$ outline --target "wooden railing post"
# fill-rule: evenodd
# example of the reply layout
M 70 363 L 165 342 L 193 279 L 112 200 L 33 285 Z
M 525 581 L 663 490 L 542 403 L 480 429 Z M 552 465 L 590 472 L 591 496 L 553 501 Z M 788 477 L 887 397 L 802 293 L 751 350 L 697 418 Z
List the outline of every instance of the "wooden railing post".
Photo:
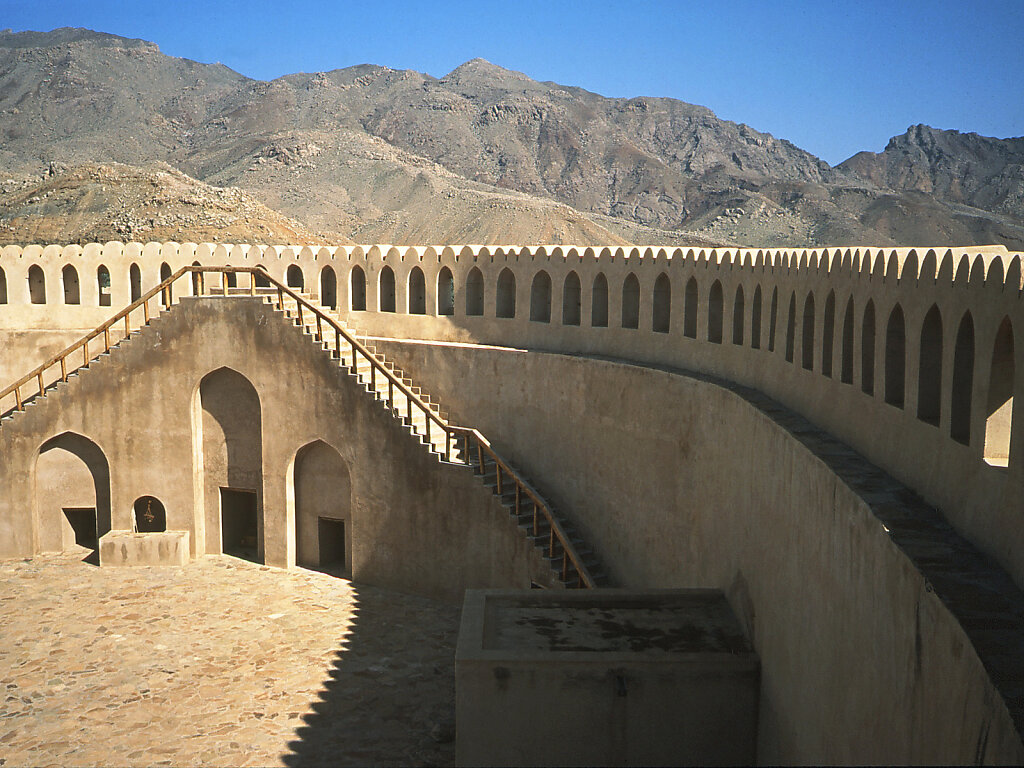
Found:
M 60 359 L 61 373 L 61 380 L 67 382 L 66 358 L 62 355 Z
M 45 390 L 44 385 L 43 374 L 41 370 L 37 375 L 37 379 L 39 391 L 39 395 L 42 396 Z

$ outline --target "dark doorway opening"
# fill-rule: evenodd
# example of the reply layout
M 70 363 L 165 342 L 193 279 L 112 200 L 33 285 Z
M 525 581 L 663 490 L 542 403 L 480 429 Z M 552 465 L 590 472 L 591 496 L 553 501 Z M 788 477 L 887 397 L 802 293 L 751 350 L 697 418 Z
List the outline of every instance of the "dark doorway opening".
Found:
M 222 553 L 259 563 L 258 540 L 257 499 L 256 492 L 224 488 L 220 489 L 221 507 L 221 519 Z
M 344 575 L 346 569 L 345 526 L 344 521 L 327 518 L 319 517 L 318 524 L 319 568 L 325 572 Z
M 64 508 L 63 512 L 66 519 L 73 530 L 75 543 L 92 551 L 82 560 L 94 565 L 99 565 L 98 548 L 97 516 L 96 508 Z

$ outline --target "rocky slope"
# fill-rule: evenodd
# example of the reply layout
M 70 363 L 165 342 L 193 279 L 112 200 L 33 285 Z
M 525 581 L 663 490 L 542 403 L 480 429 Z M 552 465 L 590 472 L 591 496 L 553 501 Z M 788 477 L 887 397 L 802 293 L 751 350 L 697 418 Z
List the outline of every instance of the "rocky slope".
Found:
M 246 242 L 271 244 L 351 242 L 338 233 L 316 234 L 300 223 L 270 209 L 237 188 L 218 188 L 203 184 L 166 165 L 141 168 L 119 164 L 89 164 L 66 170 L 56 167 L 43 178 L 4 179 L 0 188 L 0 244 L 107 242 L 111 240 L 219 242 Z
M 37 173 L 49 163 L 116 162 L 143 165 L 159 159 L 207 183 L 241 188 L 314 230 L 339 232 L 353 239 L 402 242 L 641 241 L 764 244 L 1000 242 L 1024 247 L 1024 213 L 1018 209 L 1014 170 L 1000 171 L 993 165 L 959 199 L 954 193 L 960 160 L 941 165 L 930 191 L 904 181 L 918 178 L 922 158 L 910 152 L 904 171 L 887 150 L 881 162 L 862 155 L 834 168 L 788 142 L 718 118 L 705 108 L 663 98 L 610 99 L 580 89 L 541 82 L 476 59 L 440 79 L 419 73 L 365 65 L 324 73 L 291 75 L 269 82 L 253 81 L 218 64 L 209 65 L 163 56 L 154 44 L 81 30 L 61 30 L 45 33 L 0 33 L 0 166 L 10 174 Z

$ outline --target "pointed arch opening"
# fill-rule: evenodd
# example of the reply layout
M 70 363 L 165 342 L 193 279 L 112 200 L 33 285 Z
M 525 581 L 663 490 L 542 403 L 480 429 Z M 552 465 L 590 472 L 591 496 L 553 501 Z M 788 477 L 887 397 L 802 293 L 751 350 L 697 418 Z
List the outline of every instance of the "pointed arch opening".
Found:
M 63 299 L 65 304 L 70 305 L 76 305 L 80 304 L 80 285 L 78 273 L 74 266 L 68 264 L 62 270 L 61 275 L 63 287 Z
M 329 265 L 322 268 L 320 275 L 320 302 L 326 307 L 332 309 L 336 309 L 338 305 L 337 288 L 337 277 L 333 268 Z
M 707 339 L 710 342 L 720 344 L 722 343 L 724 306 L 723 289 L 720 281 L 715 280 L 711 287 L 709 295 Z
M 758 284 L 755 288 L 752 301 L 751 312 L 751 348 L 756 349 L 761 349 L 761 327 L 762 305 L 762 293 L 761 286 Z
M 833 372 L 834 341 L 835 327 L 835 309 L 836 299 L 834 290 L 829 292 L 826 301 L 824 313 L 821 343 L 822 356 L 821 361 L 821 371 L 824 376 L 832 378 Z
M 769 322 L 769 327 L 768 348 L 769 352 L 774 352 L 776 347 L 777 324 L 778 304 L 778 289 L 773 287 L 772 298 L 770 303 Z
M 396 281 L 394 272 L 390 266 L 384 265 L 379 273 L 379 290 L 378 303 L 379 311 L 394 313 L 396 312 Z
M 6 274 L 0 266 L 0 304 L 8 304 L 8 295 Z
M 629 273 L 623 282 L 622 293 L 621 327 L 625 329 L 638 329 L 639 325 L 640 303 L 640 288 L 639 281 L 635 274 Z
M 111 306 L 111 270 L 100 264 L 96 269 L 96 287 L 99 294 L 99 306 Z
M 88 437 L 72 432 L 67 432 L 47 440 L 40 448 L 35 465 L 35 498 L 40 552 L 73 551 L 79 546 L 89 551 L 84 560 L 98 565 L 98 539 L 111 530 L 110 475 L 109 465 L 102 449 Z
M 905 388 L 906 348 L 904 315 L 900 305 L 896 304 L 890 314 L 886 327 L 884 388 L 885 402 L 903 409 L 905 402 Z
M 31 304 L 46 304 L 46 282 L 45 275 L 41 267 L 37 265 L 31 265 L 28 271 L 27 278 L 30 301 Z
M 570 271 L 566 277 L 563 284 L 562 317 L 562 325 L 573 326 L 581 326 L 581 310 L 582 298 L 581 283 L 579 277 L 575 271 Z
M 293 264 L 288 267 L 286 274 L 286 282 L 288 287 L 296 289 L 300 291 L 304 290 L 304 276 L 301 268 L 297 264 Z
M 795 335 L 796 309 L 795 292 L 790 299 L 787 317 L 786 337 L 785 346 L 785 358 L 787 362 L 793 363 L 795 358 Z
M 141 272 L 140 268 L 137 263 L 132 263 L 129 270 L 130 294 L 132 302 L 138 301 L 142 295 Z
M 535 322 L 549 323 L 551 316 L 551 279 L 546 271 L 542 270 L 534 275 L 531 287 L 530 304 L 530 321 Z
M 697 324 L 699 305 L 698 285 L 695 278 L 691 277 L 687 283 L 684 292 L 684 336 L 695 339 L 697 338 Z
M 802 352 L 801 357 L 802 367 L 806 370 L 813 370 L 814 366 L 815 326 L 815 302 L 813 293 L 809 293 L 805 299 L 803 310 L 802 331 Z
M 483 316 L 484 312 L 484 283 L 482 273 L 478 267 L 473 267 L 468 274 L 466 282 L 466 312 L 467 316 Z
M 409 314 L 426 315 L 426 296 L 425 275 L 420 267 L 414 266 L 409 274 L 408 283 L 408 297 L 409 309 Z
M 591 327 L 608 327 L 608 310 L 609 288 L 607 279 L 603 273 L 599 272 L 595 278 L 592 288 L 592 308 Z
M 939 426 L 941 418 L 943 333 L 941 317 L 938 307 L 933 304 L 923 322 L 920 339 L 918 375 L 918 395 L 917 414 L 919 419 L 935 426 Z
M 350 577 L 352 573 L 351 556 L 351 482 L 349 465 L 336 449 L 320 439 L 301 447 L 294 458 L 290 481 L 293 490 L 296 551 L 296 563 L 300 566 L 344 577 Z
M 965 445 L 971 445 L 971 420 L 975 359 L 975 331 L 972 314 L 967 310 L 961 320 L 957 333 L 954 349 L 951 395 L 950 432 L 952 439 Z
M 454 315 L 455 303 L 455 292 L 453 275 L 451 271 L 447 266 L 443 266 L 439 272 L 437 284 L 437 314 L 440 316 L 449 316 Z
M 365 273 L 360 266 L 354 265 L 350 273 L 350 307 L 351 311 L 366 311 L 367 285 Z
M 652 330 L 659 333 L 669 333 L 671 321 L 671 308 L 672 296 L 671 283 L 668 275 L 663 272 L 659 274 L 654 284 Z
M 204 277 L 202 273 L 193 271 L 191 275 L 192 295 L 196 296 L 200 295 Z M 193 268 L 202 266 L 197 260 L 192 263 Z
M 516 305 L 516 281 L 514 273 L 509 268 L 504 268 L 498 276 L 496 298 L 496 316 L 499 318 L 514 318 Z
M 200 382 L 195 399 L 194 444 L 200 455 L 197 461 L 207 553 L 219 552 L 258 562 L 264 559 L 264 547 L 262 504 L 263 477 L 262 454 L 262 415 L 259 395 L 250 381 L 235 370 L 225 367 L 208 373 Z
M 166 308 L 173 302 L 172 290 L 172 286 L 168 286 L 163 290 L 161 292 L 161 305 Z M 161 264 L 160 271 L 160 281 L 161 283 L 170 278 L 172 274 L 171 267 L 165 262 Z
M 986 412 L 984 454 L 985 461 L 991 465 L 1005 467 L 1009 465 L 1013 416 L 1013 401 L 1015 390 L 1015 352 L 1012 325 L 1008 317 L 1004 317 L 998 329 L 993 347 L 990 369 L 989 385 L 986 400 Z
M 844 315 L 841 348 L 841 364 L 840 379 L 843 384 L 853 384 L 855 323 L 854 316 L 854 304 L 851 296 L 848 300 Z
M 861 360 L 861 388 L 864 393 L 873 396 L 874 392 L 875 350 L 876 328 L 875 313 L 873 300 L 869 300 L 866 306 L 862 327 Z
M 736 294 L 734 298 L 733 317 L 732 341 L 734 345 L 742 346 L 744 343 L 745 307 L 745 298 L 742 286 L 737 286 Z

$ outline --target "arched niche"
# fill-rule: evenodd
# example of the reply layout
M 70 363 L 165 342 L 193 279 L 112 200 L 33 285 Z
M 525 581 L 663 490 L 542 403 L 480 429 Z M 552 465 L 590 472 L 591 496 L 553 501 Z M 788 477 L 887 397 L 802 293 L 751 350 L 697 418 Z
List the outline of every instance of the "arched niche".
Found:
M 698 285 L 695 278 L 691 277 L 687 282 L 684 293 L 684 334 L 686 337 L 696 339 L 697 335 L 698 303 L 699 301 L 698 294 Z
M 842 329 L 840 379 L 843 384 L 853 384 L 854 358 L 855 321 L 853 297 L 849 297 L 845 311 Z
M 591 319 L 591 327 L 608 327 L 608 307 L 609 289 L 607 279 L 602 272 L 598 272 L 594 279 L 592 290 Z
M 634 273 L 629 273 L 624 280 L 622 290 L 621 321 L 621 327 L 625 329 L 639 329 L 640 302 L 640 288 L 639 281 Z
M 752 349 L 760 349 L 761 345 L 762 299 L 762 290 L 760 284 L 755 286 L 751 307 L 751 336 L 750 341 Z
M 836 299 L 834 290 L 830 290 L 825 304 L 821 340 L 821 374 L 827 377 L 833 377 L 833 364 L 835 329 Z
M 379 276 L 379 286 L 378 303 L 379 311 L 392 313 L 396 312 L 396 284 L 394 271 L 388 265 L 382 267 Z
M 194 443 L 197 454 L 197 479 L 202 500 L 207 553 L 221 552 L 260 562 L 264 556 L 262 509 L 262 424 L 260 398 L 253 385 L 241 373 L 225 367 L 208 373 L 200 382 L 195 398 Z
M 97 284 L 98 302 L 99 306 L 111 306 L 112 297 L 111 294 L 111 278 L 109 269 L 104 265 L 100 264 L 97 268 Z
M 652 331 L 660 333 L 669 333 L 671 322 L 671 313 L 672 295 L 671 284 L 668 274 L 661 272 L 655 282 L 653 296 L 652 319 Z
M 141 270 L 138 264 L 132 263 L 129 270 L 130 286 L 130 298 L 133 303 L 141 298 L 142 292 Z
M 337 290 L 337 278 L 334 269 L 329 265 L 322 268 L 320 275 L 320 300 L 321 304 L 330 309 L 336 309 L 338 305 Z
M 975 329 L 972 315 L 968 310 L 961 319 L 954 346 L 954 352 L 951 393 L 950 436 L 955 440 L 965 445 L 971 445 L 971 422 L 974 385 L 975 351 Z
M 293 490 L 296 551 L 296 563 L 301 566 L 344 576 L 351 576 L 351 484 L 349 466 L 335 448 L 318 439 L 297 451 L 293 464 L 291 481 Z
M 708 317 L 707 340 L 712 343 L 721 344 L 723 336 L 724 302 L 723 288 L 720 280 L 715 280 L 710 289 L 708 301 Z
M 353 311 L 366 311 L 366 306 L 367 286 L 365 272 L 360 266 L 356 265 L 352 269 L 350 275 L 350 309 Z
M 938 427 L 941 419 L 943 333 L 941 316 L 937 305 L 932 305 L 923 322 L 920 338 L 918 376 L 918 419 Z
M 809 293 L 805 299 L 803 312 L 802 333 L 802 356 L 801 354 L 802 367 L 807 370 L 813 370 L 814 364 L 815 326 L 815 302 L 813 293 Z
M 135 532 L 144 533 L 163 532 L 167 530 L 166 511 L 162 502 L 154 496 L 145 495 L 138 498 L 133 504 L 133 524 Z
M 897 303 L 890 314 L 886 327 L 884 387 L 885 402 L 900 408 L 904 408 L 906 384 L 906 344 L 905 321 L 902 309 Z
M 994 341 L 990 366 L 989 386 L 986 398 L 984 456 L 985 461 L 991 465 L 1005 467 L 1009 465 L 1013 415 L 1013 404 L 1015 389 L 1015 354 L 1013 329 L 1009 318 L 1005 317 L 1000 324 Z
M 550 277 L 546 271 L 541 270 L 534 275 L 531 287 L 530 320 L 536 322 L 549 323 L 551 316 L 551 304 L 552 290 Z
M 482 273 L 478 267 L 473 267 L 468 273 L 466 281 L 466 305 L 465 310 L 467 316 L 483 316 L 484 312 L 484 283 Z
M 732 341 L 734 345 L 741 346 L 744 344 L 745 305 L 745 297 L 742 285 L 737 287 L 733 307 L 733 314 Z
M 440 316 L 450 316 L 454 315 L 455 305 L 455 289 L 453 276 L 451 270 L 447 266 L 443 266 L 438 274 L 437 297 L 437 314 Z
M 409 274 L 408 283 L 408 310 L 409 314 L 426 315 L 426 289 L 424 273 L 420 267 L 414 266 Z
M 582 305 L 581 284 L 579 277 L 575 271 L 570 271 L 566 277 L 563 284 L 562 319 L 562 325 L 577 326 L 581 325 L 581 309 Z
M 516 282 L 515 277 L 510 269 L 504 268 L 498 276 L 496 298 L 496 316 L 499 318 L 515 318 L 516 296 Z
M 78 272 L 73 265 L 68 264 L 63 267 L 61 274 L 63 293 L 63 300 L 66 305 L 77 305 L 81 303 L 80 292 L 80 282 Z
M 286 282 L 289 287 L 301 292 L 304 288 L 304 276 L 301 268 L 297 264 L 293 264 L 288 267 L 286 274 Z
M 868 395 L 874 395 L 876 326 L 875 310 L 873 300 L 869 300 L 865 308 L 862 329 L 861 358 L 861 390 Z
M 29 267 L 27 275 L 28 289 L 31 304 L 46 304 L 46 279 L 42 268 L 37 265 L 33 265 Z

